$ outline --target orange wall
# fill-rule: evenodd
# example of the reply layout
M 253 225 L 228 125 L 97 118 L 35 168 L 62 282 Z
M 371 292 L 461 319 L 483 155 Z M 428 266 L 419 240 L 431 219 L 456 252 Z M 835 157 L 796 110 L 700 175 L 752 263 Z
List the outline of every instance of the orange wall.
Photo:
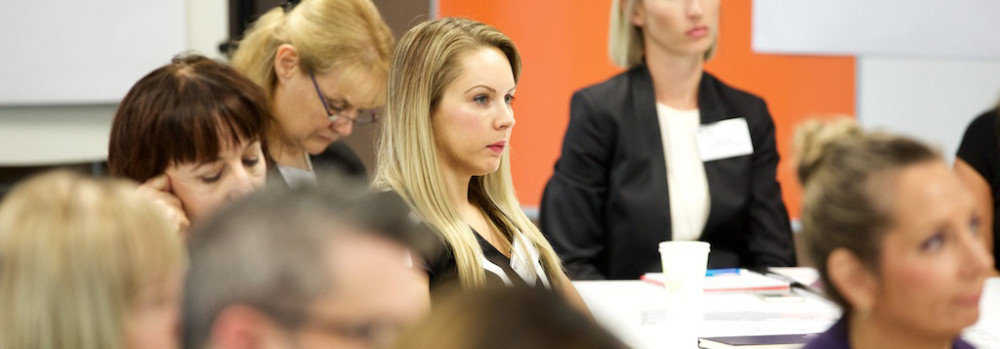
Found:
M 522 204 L 528 206 L 538 205 L 545 185 L 552 173 L 568 120 L 570 97 L 575 90 L 604 80 L 620 71 L 607 58 L 607 37 L 610 0 L 518 0 L 494 1 L 439 0 L 439 15 L 467 17 L 493 25 L 512 38 L 521 52 L 524 68 L 519 85 L 514 109 L 518 122 L 512 137 L 512 163 L 515 185 Z M 751 52 L 751 0 L 723 1 L 720 37 L 717 54 L 705 68 L 732 86 L 753 92 L 767 101 L 777 126 L 777 140 L 782 160 L 778 173 L 791 216 L 798 217 L 800 191 L 790 162 L 791 138 L 796 124 L 806 118 L 827 114 L 855 114 L 855 60 L 849 57 L 827 57 L 764 55 Z

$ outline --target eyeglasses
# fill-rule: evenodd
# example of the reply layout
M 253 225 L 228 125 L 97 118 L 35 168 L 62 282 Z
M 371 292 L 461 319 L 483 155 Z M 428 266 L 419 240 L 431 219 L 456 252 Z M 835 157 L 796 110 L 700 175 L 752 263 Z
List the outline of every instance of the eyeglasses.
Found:
M 371 124 L 377 122 L 379 118 L 379 114 L 377 109 L 355 109 L 356 113 L 355 117 L 351 117 L 345 112 L 348 110 L 333 107 L 328 104 L 315 78 L 314 74 L 310 72 L 310 77 L 319 98 L 328 116 L 329 121 L 341 125 L 348 121 L 352 122 L 355 125 L 362 125 Z

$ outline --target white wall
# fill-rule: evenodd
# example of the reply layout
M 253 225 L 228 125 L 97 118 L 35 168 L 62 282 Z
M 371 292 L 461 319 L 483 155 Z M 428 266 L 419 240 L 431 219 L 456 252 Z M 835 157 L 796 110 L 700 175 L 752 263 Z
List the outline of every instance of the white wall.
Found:
M 106 159 L 108 138 L 116 103 L 105 104 L 77 105 L 0 106 L 0 166 L 25 166 L 100 161 Z M 185 23 L 185 48 L 218 58 L 222 56 L 217 53 L 217 45 L 228 36 L 228 2 L 224 0 L 186 0 Z M 164 65 L 170 59 L 169 55 L 163 58 Z M 35 30 L 31 27 L 20 27 L 26 30 Z M 87 51 L 78 53 L 86 56 Z M 45 54 L 32 52 L 27 54 Z
M 857 108 L 859 122 L 864 126 L 900 132 L 919 138 L 939 147 L 949 161 L 953 159 L 967 124 L 971 119 L 996 105 L 1000 97 L 1000 60 L 975 60 L 859 57 L 857 61 Z
M 938 146 L 949 160 L 953 159 L 965 127 L 972 118 L 995 106 L 1000 97 L 1000 34 L 1000 2 L 993 0 L 940 1 L 932 0 L 754 0 L 753 46 L 755 51 L 765 53 L 819 55 L 846 55 L 856 57 L 857 117 L 863 126 L 905 133 Z

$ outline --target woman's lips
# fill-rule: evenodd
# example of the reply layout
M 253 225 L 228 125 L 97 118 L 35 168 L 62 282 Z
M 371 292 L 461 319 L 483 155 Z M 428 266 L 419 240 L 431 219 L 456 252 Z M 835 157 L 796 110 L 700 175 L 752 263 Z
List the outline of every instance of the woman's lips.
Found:
M 505 141 L 499 141 L 494 143 L 487 146 L 489 149 L 498 154 L 502 153 L 505 147 L 507 142 Z
M 978 306 L 979 304 L 982 293 L 978 291 L 977 293 L 960 297 L 957 299 L 957 303 L 963 306 Z
M 686 35 L 693 38 L 700 38 L 704 37 L 709 34 L 708 33 L 708 27 L 706 26 L 699 26 L 686 31 Z

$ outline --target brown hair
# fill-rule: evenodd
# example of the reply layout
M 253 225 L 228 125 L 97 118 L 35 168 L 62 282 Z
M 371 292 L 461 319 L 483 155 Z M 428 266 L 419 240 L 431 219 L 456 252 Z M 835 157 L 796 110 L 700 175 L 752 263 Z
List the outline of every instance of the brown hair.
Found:
M 224 146 L 242 141 L 262 141 L 269 116 L 266 98 L 258 86 L 232 68 L 199 55 L 179 55 L 168 64 L 151 72 L 137 82 L 121 102 L 114 118 L 109 144 L 108 165 L 112 175 L 143 182 L 162 173 L 170 163 L 196 162 L 200 163 L 214 160 Z
M 942 161 L 939 153 L 924 144 L 910 138 L 879 132 L 864 132 L 852 121 L 846 119 L 830 123 L 811 121 L 799 127 L 795 136 L 797 170 L 799 179 L 803 186 L 803 205 L 801 215 L 803 234 L 809 254 L 815 261 L 829 296 L 847 312 L 851 310 L 850 306 L 830 281 L 827 269 L 827 261 L 832 251 L 843 248 L 853 254 L 870 270 L 877 273 L 879 269 L 880 248 L 886 231 L 894 222 L 892 218 L 893 193 L 885 189 L 900 171 L 908 167 L 932 161 Z

